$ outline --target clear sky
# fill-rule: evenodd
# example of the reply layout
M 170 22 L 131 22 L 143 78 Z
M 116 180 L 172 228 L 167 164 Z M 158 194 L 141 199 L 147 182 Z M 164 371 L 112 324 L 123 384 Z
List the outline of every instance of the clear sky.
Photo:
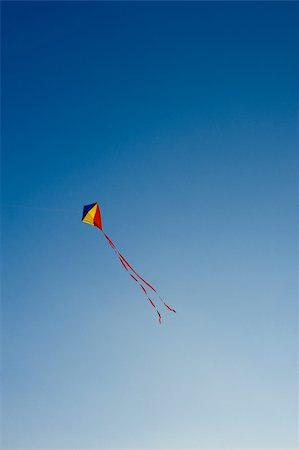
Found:
M 131 450 L 202 449 L 296 449 L 296 181 L 298 46 L 298 3 L 290 2 L 161 2 L 19 2 L 2 2 L 2 205 L 3 255 L 2 352 L 3 449 L 126 449 Z M 167 301 L 177 309 L 177 316 L 165 313 L 162 327 L 135 283 L 127 275 L 97 229 L 81 223 L 82 205 L 96 201 L 101 205 L 104 227 L 137 270 L 158 288 Z

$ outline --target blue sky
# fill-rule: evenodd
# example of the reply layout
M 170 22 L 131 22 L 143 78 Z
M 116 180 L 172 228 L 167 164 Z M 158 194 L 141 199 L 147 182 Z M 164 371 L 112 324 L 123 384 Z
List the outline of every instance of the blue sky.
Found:
M 296 447 L 296 269 L 296 216 L 298 81 L 298 4 L 291 2 L 119 2 L 3 2 L 2 9 L 2 213 L 3 251 L 2 354 L 3 449 L 140 449 L 290 449 Z M 125 273 L 98 231 L 80 222 L 82 205 L 96 201 L 101 205 L 104 228 L 138 271 L 157 287 L 166 300 L 178 310 L 176 316 L 165 313 L 162 327 L 136 285 Z

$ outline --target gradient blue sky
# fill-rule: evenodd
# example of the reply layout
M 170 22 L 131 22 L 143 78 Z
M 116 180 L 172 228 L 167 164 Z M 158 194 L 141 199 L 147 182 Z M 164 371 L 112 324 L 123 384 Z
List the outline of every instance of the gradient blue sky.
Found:
M 2 2 L 2 166 L 3 291 L 2 314 L 3 374 L 3 449 L 207 449 L 296 449 L 296 214 L 298 81 L 298 2 L 147 3 L 61 2 Z M 80 222 L 82 205 L 96 200 L 101 204 L 104 227 L 132 263 L 178 311 L 175 317 L 165 313 L 162 327 L 136 285 L 127 276 L 98 231 Z

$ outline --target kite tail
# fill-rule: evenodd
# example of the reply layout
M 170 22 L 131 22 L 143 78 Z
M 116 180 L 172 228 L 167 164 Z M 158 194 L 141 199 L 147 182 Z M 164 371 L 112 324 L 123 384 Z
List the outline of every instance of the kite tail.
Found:
M 133 274 L 129 273 L 133 280 L 134 279 L 136 281 L 141 288 L 151 305 L 156 311 L 158 316 L 159 323 L 161 324 L 162 320 L 162 317 L 160 313 L 152 299 L 149 296 L 146 290 L 142 284 L 139 281 Z
M 162 320 L 162 317 L 160 313 L 152 299 L 149 296 L 145 288 L 144 287 L 136 277 L 129 271 L 128 267 L 130 267 L 129 265 L 124 262 L 119 253 L 116 247 L 109 237 L 103 232 L 109 244 L 116 254 L 120 262 L 124 268 L 128 273 L 138 284 L 144 293 L 147 299 L 151 305 L 156 311 L 158 316 L 159 323 L 161 324 Z
M 176 313 L 176 310 L 174 309 L 164 302 L 164 301 L 160 296 L 159 294 L 158 297 L 159 299 L 169 311 Z
M 156 293 L 157 293 L 156 289 L 151 285 L 137 273 L 134 269 L 126 259 L 119 251 L 116 246 L 111 239 L 107 236 L 105 232 L 103 232 L 110 246 L 114 249 L 115 249 L 119 256 L 123 261 L 133 272 L 139 279 L 143 282 L 152 290 Z
M 177 312 L 167 304 L 164 301 L 158 293 L 157 290 L 142 277 L 139 275 L 126 259 L 119 251 L 114 243 L 104 231 L 103 232 L 103 233 L 108 243 L 114 251 L 118 257 L 118 258 L 122 265 L 129 273 L 132 278 L 138 283 L 152 305 L 157 311 L 159 319 L 160 324 L 161 322 L 161 316 L 155 305 L 148 295 L 147 292 L 144 287 L 139 280 L 141 280 L 144 284 L 150 288 L 158 297 L 159 299 L 168 310 L 175 313 Z M 136 276 L 136 278 L 134 275 L 130 273 L 130 269 Z M 138 281 L 137 277 L 136 279 L 137 276 L 139 279 Z

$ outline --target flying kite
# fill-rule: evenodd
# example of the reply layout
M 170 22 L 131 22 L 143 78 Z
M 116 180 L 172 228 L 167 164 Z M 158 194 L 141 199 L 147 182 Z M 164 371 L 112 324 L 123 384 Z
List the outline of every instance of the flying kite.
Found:
M 123 267 L 134 281 L 139 285 L 152 307 L 156 310 L 158 317 L 159 322 L 161 325 L 162 317 L 160 313 L 150 295 L 154 294 L 165 307 L 170 311 L 176 313 L 176 311 L 168 305 L 163 300 L 155 288 L 139 275 L 127 260 L 119 251 L 116 246 L 113 242 L 103 230 L 101 215 L 100 209 L 98 203 L 92 203 L 84 206 L 83 211 L 82 221 L 90 225 L 97 227 L 103 234 L 109 245 L 114 251 L 118 259 Z

